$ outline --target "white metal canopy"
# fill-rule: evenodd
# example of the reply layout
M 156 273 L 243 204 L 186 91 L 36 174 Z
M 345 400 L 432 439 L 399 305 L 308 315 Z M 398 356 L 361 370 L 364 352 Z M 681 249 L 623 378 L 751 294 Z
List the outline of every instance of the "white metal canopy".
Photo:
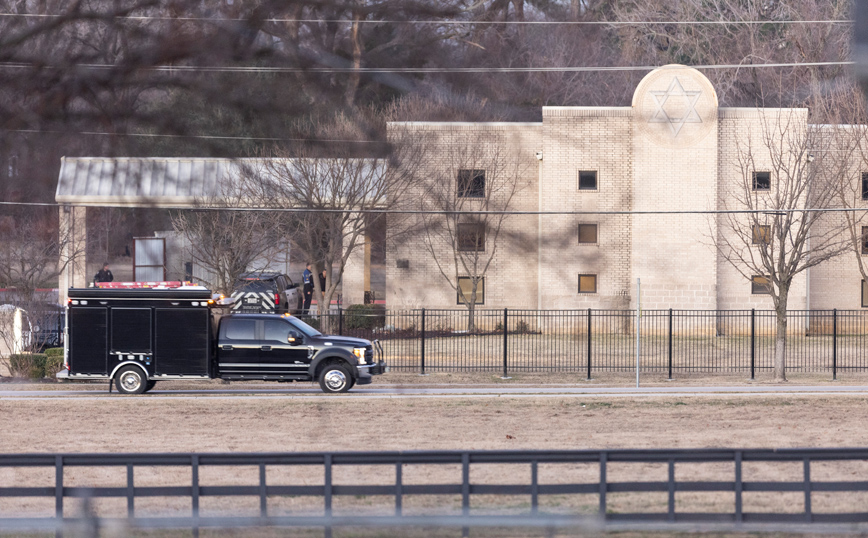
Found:
M 162 158 L 63 157 L 55 198 L 58 203 L 86 206 L 184 208 L 194 207 L 204 200 L 218 200 L 235 191 L 238 180 L 244 170 L 257 171 L 264 175 L 273 175 L 274 168 L 290 168 L 284 165 L 294 161 L 284 159 L 282 164 L 276 167 L 277 159 Z M 387 168 L 385 161 L 378 159 L 351 160 L 357 169 L 363 170 L 369 182 L 382 182 Z M 326 177 L 329 173 L 328 159 L 307 162 L 316 174 L 323 174 L 323 186 L 329 183 Z

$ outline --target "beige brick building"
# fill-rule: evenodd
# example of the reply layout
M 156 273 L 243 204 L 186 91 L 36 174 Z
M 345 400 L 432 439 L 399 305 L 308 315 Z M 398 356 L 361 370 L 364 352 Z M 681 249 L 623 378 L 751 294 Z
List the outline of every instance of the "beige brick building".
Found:
M 721 216 L 700 211 L 731 209 L 739 204 L 732 188 L 744 179 L 745 154 L 750 154 L 750 167 L 761 174 L 775 165 L 760 152 L 765 124 L 785 125 L 797 138 L 810 130 L 806 109 L 759 109 L 719 108 L 715 89 L 699 71 L 681 66 L 668 66 L 651 71 L 637 86 L 631 107 L 543 107 L 541 123 L 390 123 L 390 129 L 413 129 L 437 157 L 425 172 L 431 186 L 409 194 L 422 210 L 435 208 L 425 202 L 435 192 L 451 192 L 461 211 L 509 209 L 516 212 L 495 229 L 488 220 L 483 244 L 458 237 L 474 217 L 466 214 L 438 218 L 454 227 L 451 235 L 418 233 L 388 244 L 386 266 L 386 302 L 389 308 L 455 308 L 461 301 L 454 286 L 465 268 L 455 267 L 454 245 L 459 243 L 489 264 L 483 275 L 482 307 L 542 309 L 627 308 L 636 306 L 636 281 L 641 278 L 642 307 L 648 309 L 771 309 L 772 301 L 719 254 L 714 245 L 723 234 L 734 233 L 722 225 Z M 854 254 L 848 253 L 798 276 L 789 295 L 789 309 L 822 308 L 856 309 L 862 307 L 861 278 Z M 503 193 L 488 193 L 506 183 L 513 187 L 513 196 L 506 201 Z M 418 217 L 417 224 L 434 219 L 428 215 Z M 762 190 L 763 175 L 753 177 Z

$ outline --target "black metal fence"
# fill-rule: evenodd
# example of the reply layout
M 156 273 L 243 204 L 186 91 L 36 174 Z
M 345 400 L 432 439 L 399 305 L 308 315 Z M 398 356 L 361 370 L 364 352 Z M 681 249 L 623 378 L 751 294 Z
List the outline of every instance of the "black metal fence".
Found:
M 868 523 L 864 496 L 868 490 L 868 448 L 851 449 L 743 449 L 520 451 L 458 451 L 222 454 L 0 454 L 0 530 L 55 530 L 59 536 L 68 524 L 92 518 L 129 527 L 198 529 L 208 527 L 324 527 L 327 535 L 335 526 L 548 526 L 615 525 L 619 523 L 816 524 Z M 184 501 L 179 505 L 150 515 L 141 513 L 140 503 L 155 498 Z M 52 501 L 54 507 L 41 517 L 25 513 L 38 498 Z M 281 508 L 282 501 L 311 498 L 313 509 Z M 172 485 L 154 483 L 154 473 L 164 469 L 172 476 Z M 71 498 L 91 503 L 84 514 L 69 507 Z M 120 514 L 96 500 L 113 499 L 122 501 Z M 91 480 L 113 485 L 91 485 L 76 472 L 91 467 Z M 208 509 L 210 499 L 225 499 L 224 505 Z M 13 503 L 15 499 L 28 501 L 24 510 Z
M 328 332 L 381 340 L 392 370 L 419 373 L 471 371 L 502 372 L 504 377 L 517 372 L 584 372 L 589 379 L 596 372 L 635 371 L 637 351 L 637 315 L 635 310 L 476 310 L 471 326 L 467 309 L 443 310 L 420 309 L 401 311 L 395 310 L 363 313 L 338 310 L 319 321 Z M 680 373 L 727 373 L 753 376 L 773 370 L 776 324 L 776 312 L 761 310 L 671 310 L 644 310 L 639 317 L 638 361 L 643 372 L 667 373 L 670 378 Z M 786 356 L 788 371 L 829 373 L 834 379 L 842 371 L 859 372 L 868 370 L 868 312 L 859 310 L 815 310 L 788 312 Z

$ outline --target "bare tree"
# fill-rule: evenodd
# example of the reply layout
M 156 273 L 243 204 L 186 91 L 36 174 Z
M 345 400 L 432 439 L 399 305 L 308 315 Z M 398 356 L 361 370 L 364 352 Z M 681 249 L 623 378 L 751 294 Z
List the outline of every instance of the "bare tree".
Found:
M 172 216 L 173 229 L 189 242 L 192 259 L 212 277 L 203 280 L 213 291 L 230 295 L 240 275 L 253 268 L 254 263 L 266 260 L 279 254 L 283 243 L 276 217 L 266 211 L 227 209 L 225 200 L 219 204 L 210 203 L 200 209 L 174 212 Z
M 510 150 L 510 145 L 503 135 L 493 134 L 477 138 L 479 133 L 462 134 L 457 132 L 438 147 L 442 152 L 433 154 L 427 162 L 429 176 L 417 203 L 424 247 L 440 273 L 468 310 L 468 331 L 475 331 L 475 310 L 481 294 L 485 276 L 496 257 L 514 199 L 525 187 L 524 178 L 526 166 L 519 158 L 519 152 Z
M 352 141 L 361 140 L 360 126 L 347 116 L 338 115 L 332 123 L 318 128 L 318 137 L 340 142 L 326 148 L 304 145 L 275 149 L 267 159 L 251 160 L 242 180 L 244 195 L 252 206 L 279 210 L 283 227 L 294 244 L 315 267 L 315 276 L 326 271 L 326 287 L 321 290 L 318 277 L 313 279 L 319 305 L 329 305 L 341 283 L 348 262 L 354 251 L 364 244 L 364 239 L 372 218 L 380 212 L 396 208 L 406 200 L 405 193 L 409 187 L 417 182 L 417 174 L 419 146 L 404 139 L 405 133 L 396 132 L 387 148 L 358 148 Z M 357 155 L 375 153 L 379 149 L 384 156 L 362 158 Z M 319 308 L 317 316 L 322 316 L 327 309 Z
M 715 245 L 723 259 L 755 286 L 765 286 L 772 299 L 776 315 L 774 372 L 776 381 L 786 381 L 786 341 L 788 299 L 795 276 L 838 255 L 849 249 L 849 239 L 843 227 L 829 222 L 832 217 L 824 210 L 837 206 L 842 182 L 847 176 L 847 158 L 831 150 L 832 138 L 807 126 L 807 111 L 791 110 L 787 111 L 759 109 L 760 118 L 757 128 L 750 131 L 744 140 L 738 139 L 733 181 L 721 184 L 719 194 L 719 208 L 725 211 L 735 211 L 719 215 Z
M 53 287 L 63 267 L 63 262 L 59 260 L 59 253 L 72 239 L 57 235 L 56 213 L 52 212 L 45 216 L 42 212 L 28 211 L 0 218 L 0 261 L 0 287 L 13 289 L 17 302 L 28 303 L 35 300 L 37 289 L 43 287 Z

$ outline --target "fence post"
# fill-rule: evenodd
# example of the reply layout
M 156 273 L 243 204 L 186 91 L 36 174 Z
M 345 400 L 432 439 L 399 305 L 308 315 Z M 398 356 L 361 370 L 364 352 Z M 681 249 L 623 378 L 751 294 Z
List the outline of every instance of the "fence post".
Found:
M 837 309 L 833 309 L 833 337 L 832 356 L 833 380 L 837 380 Z
M 191 481 L 191 488 L 192 520 L 192 534 L 194 538 L 199 538 L 199 522 L 200 502 L 199 493 L 200 495 L 199 472 L 199 458 L 198 454 L 193 454 L 191 458 L 191 470 L 192 474 Z
M 339 323 L 338 332 L 339 335 L 343 335 L 343 316 L 342 305 L 338 304 L 338 318 Z
M 57 455 L 55 458 L 55 521 L 56 525 L 55 534 L 55 538 L 61 538 L 63 535 L 63 510 L 64 493 L 63 491 L 64 477 L 63 456 Z
M 668 379 L 672 381 L 672 370 L 673 348 L 673 310 L 670 308 L 668 312 Z
M 755 380 L 755 309 L 751 309 L 750 326 L 750 364 L 751 380 Z
M 503 379 L 508 379 L 508 313 L 508 309 L 504 307 L 503 328 L 504 333 L 503 348 Z
M 426 317 L 424 308 L 422 308 L 421 313 L 421 370 L 420 374 L 425 376 L 425 340 L 426 332 L 425 321 Z
M 589 307 L 587 317 L 588 317 L 587 328 L 587 380 L 591 380 L 592 370 L 591 354 L 592 352 L 591 334 L 592 326 L 592 311 Z

